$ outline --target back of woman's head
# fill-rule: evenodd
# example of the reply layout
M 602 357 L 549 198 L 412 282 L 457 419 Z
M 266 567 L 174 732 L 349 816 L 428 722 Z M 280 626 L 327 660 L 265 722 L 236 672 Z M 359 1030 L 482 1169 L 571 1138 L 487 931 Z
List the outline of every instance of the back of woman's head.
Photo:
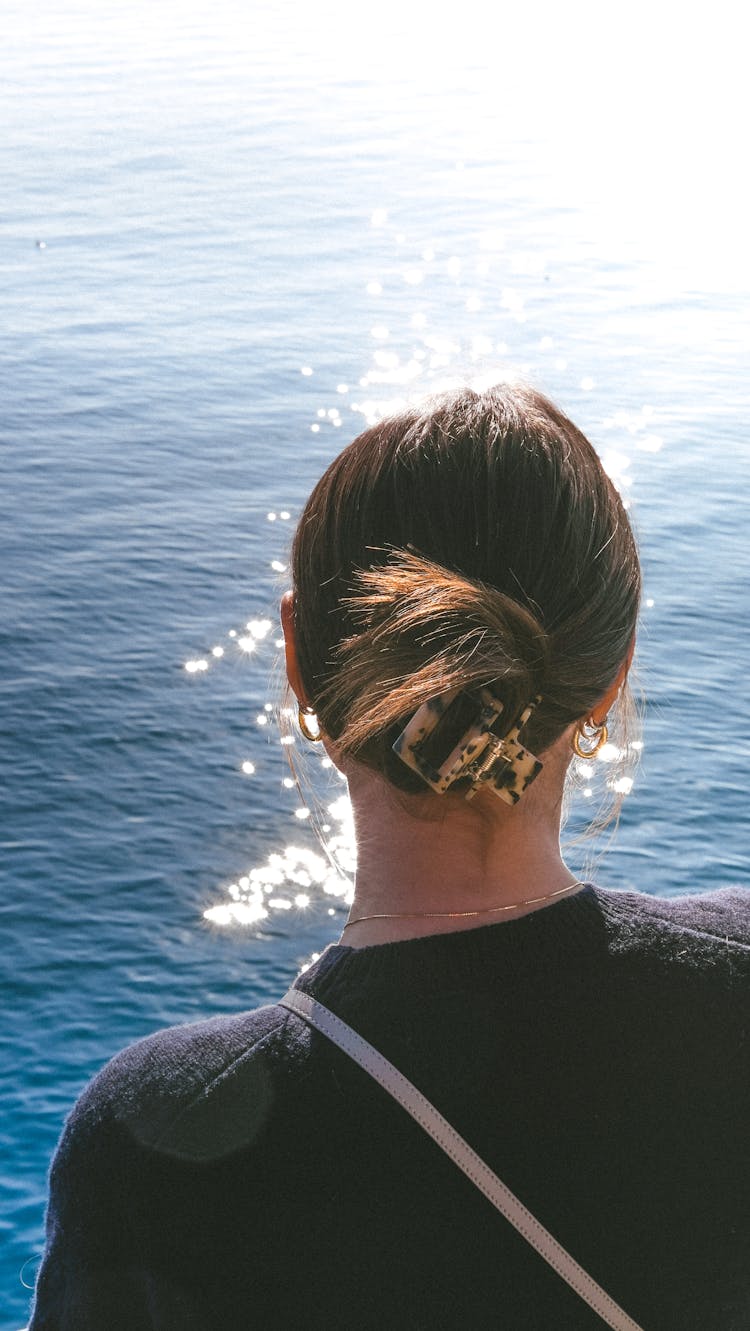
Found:
M 489 685 L 511 719 L 538 694 L 542 699 L 522 733 L 523 743 L 542 754 L 570 724 L 586 716 L 615 680 L 633 638 L 640 596 L 640 570 L 634 538 L 619 496 L 587 439 L 549 400 L 528 387 L 501 385 L 479 394 L 466 388 L 445 394 L 366 430 L 338 456 L 315 487 L 300 520 L 292 550 L 297 654 L 307 699 L 341 753 L 354 755 L 406 791 L 425 790 L 420 778 L 393 753 L 392 744 L 418 706 L 438 694 Z

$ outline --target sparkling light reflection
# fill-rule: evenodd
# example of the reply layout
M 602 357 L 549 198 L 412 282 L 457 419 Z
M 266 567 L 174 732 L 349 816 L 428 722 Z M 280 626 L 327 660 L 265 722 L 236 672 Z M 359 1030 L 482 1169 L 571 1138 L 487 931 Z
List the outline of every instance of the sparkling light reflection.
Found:
M 352 876 L 356 865 L 351 807 L 347 796 L 342 796 L 329 805 L 327 811 L 337 828 L 326 839 L 328 858 L 306 847 L 290 844 L 280 853 L 272 853 L 264 864 L 253 868 L 226 889 L 227 899 L 204 910 L 204 919 L 220 927 L 253 925 L 267 919 L 274 912 L 281 912 L 288 916 L 294 910 L 305 911 L 318 905 L 323 906 L 326 898 L 336 898 L 344 908 L 352 901 Z

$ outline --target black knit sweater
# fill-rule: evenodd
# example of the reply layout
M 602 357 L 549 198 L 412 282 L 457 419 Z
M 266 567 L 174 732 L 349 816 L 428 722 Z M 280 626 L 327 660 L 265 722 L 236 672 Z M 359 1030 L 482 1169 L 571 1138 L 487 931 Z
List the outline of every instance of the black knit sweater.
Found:
M 423 1091 L 569 1251 L 647 1331 L 748 1331 L 750 1320 L 750 894 L 736 889 L 670 900 L 590 889 L 515 921 L 360 950 L 334 945 L 297 982 L 371 1040 Z M 345 1055 L 280 1006 L 164 1031 L 122 1052 L 92 1083 L 72 1113 L 53 1164 L 45 1256 L 30 1331 L 274 1331 L 305 1326 L 333 1331 L 499 1331 L 593 1331 L 602 1323 L 523 1241 L 409 1117 Z

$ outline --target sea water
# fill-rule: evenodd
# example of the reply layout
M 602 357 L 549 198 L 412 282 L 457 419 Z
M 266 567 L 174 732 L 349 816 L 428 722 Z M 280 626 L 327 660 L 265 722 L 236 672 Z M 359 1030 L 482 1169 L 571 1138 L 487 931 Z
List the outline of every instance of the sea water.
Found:
M 0 1288 L 8 1328 L 23 1324 L 42 1242 L 47 1165 L 65 1115 L 88 1078 L 119 1047 L 163 1025 L 266 1003 L 342 928 L 352 848 L 344 784 L 310 749 L 323 834 L 339 853 L 336 873 L 322 853 L 295 788 L 275 721 L 278 615 L 294 521 L 316 477 L 344 443 L 390 407 L 452 381 L 520 374 L 551 394 L 591 436 L 629 504 L 644 554 L 645 598 L 636 669 L 646 708 L 640 766 L 610 779 L 607 760 L 580 774 L 570 829 L 575 835 L 609 783 L 624 797 L 619 833 L 595 869 L 601 883 L 662 894 L 747 882 L 749 516 L 748 475 L 748 269 L 736 143 L 742 127 L 740 44 L 718 28 L 692 30 L 683 11 L 677 37 L 633 9 L 626 31 L 605 31 L 593 6 L 488 16 L 479 5 L 450 11 L 320 4 L 35 3 L 5 2 L 2 64 L 0 410 L 3 523 L 1 654 L 3 973 Z M 570 860 L 581 873 L 589 850 L 573 845 Z

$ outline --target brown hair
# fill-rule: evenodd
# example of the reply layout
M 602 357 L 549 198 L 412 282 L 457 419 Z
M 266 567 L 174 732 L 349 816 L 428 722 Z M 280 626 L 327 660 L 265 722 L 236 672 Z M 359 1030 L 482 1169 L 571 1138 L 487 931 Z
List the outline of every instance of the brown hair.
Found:
M 489 683 L 510 718 L 538 693 L 543 698 L 521 736 L 533 753 L 543 753 L 571 723 L 587 716 L 615 679 L 633 638 L 640 597 L 640 569 L 634 537 L 620 498 L 588 440 L 554 404 L 530 387 L 502 384 L 480 394 L 468 389 L 450 392 L 383 421 L 360 435 L 334 460 L 312 492 L 299 523 L 292 548 L 297 654 L 307 697 L 324 731 L 346 752 L 377 769 L 402 791 L 424 790 L 423 782 L 392 753 L 392 743 L 415 708 L 434 695 Z

